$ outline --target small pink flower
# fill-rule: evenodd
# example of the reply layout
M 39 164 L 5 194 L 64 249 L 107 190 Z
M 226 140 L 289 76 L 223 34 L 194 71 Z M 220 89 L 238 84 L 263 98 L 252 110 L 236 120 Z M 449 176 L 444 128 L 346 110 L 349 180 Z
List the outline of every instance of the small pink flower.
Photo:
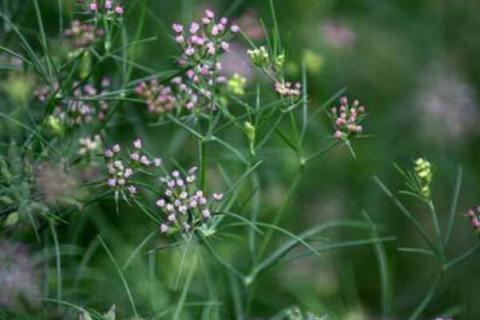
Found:
M 161 233 L 166 233 L 168 231 L 168 227 L 167 225 L 162 223 L 160 226 L 160 229 Z
M 213 19 L 215 16 L 214 12 L 212 10 L 208 9 L 206 9 L 205 12 L 205 16 L 210 19 Z
M 134 148 L 139 149 L 143 148 L 142 147 L 142 141 L 139 139 L 137 139 L 133 142 Z
M 213 197 L 216 201 L 219 201 L 223 199 L 223 194 L 221 193 L 215 193 L 214 192 Z
M 156 205 L 159 207 L 164 207 L 165 205 L 165 201 L 164 199 L 160 199 L 156 201 Z
M 179 24 L 174 23 L 172 26 L 172 29 L 175 31 L 173 32 L 179 33 L 183 32 L 183 26 Z
M 93 2 L 89 4 L 89 9 L 92 11 L 97 11 L 98 9 L 98 4 L 95 2 Z
M 220 32 L 218 26 L 216 25 L 215 24 L 212 28 L 211 32 L 212 36 L 217 36 L 219 33 Z
M 110 187 L 115 187 L 117 182 L 115 178 L 109 178 L 107 182 Z
M 196 50 L 192 47 L 188 47 L 185 51 L 185 53 L 187 56 L 191 56 L 194 55 L 195 51 Z
M 206 218 L 210 218 L 211 216 L 210 210 L 206 209 L 205 208 L 202 212 L 203 217 Z
M 154 161 L 154 166 L 158 167 L 161 166 L 162 162 L 162 159 L 160 158 L 155 158 Z
M 123 15 L 124 13 L 124 8 L 121 6 L 116 6 L 115 8 L 115 12 L 119 15 Z
M 114 153 L 116 153 L 120 152 L 120 147 L 117 143 L 116 145 L 114 145 L 112 149 Z
M 133 174 L 133 170 L 131 168 L 127 168 L 126 170 L 125 168 L 124 177 L 127 178 L 128 178 L 132 176 Z
M 228 51 L 229 49 L 229 45 L 228 43 L 223 41 L 222 43 L 221 41 L 221 46 L 224 51 Z
M 105 6 L 105 9 L 109 10 L 111 9 L 113 5 L 111 0 L 106 0 L 105 3 L 104 8 Z
M 194 22 L 193 21 L 190 27 L 190 33 L 194 34 L 198 31 L 200 27 L 198 23 Z
M 127 189 L 130 194 L 133 195 L 137 193 L 137 188 L 135 186 L 131 185 L 127 188 Z
M 184 36 L 183 35 L 179 35 L 175 37 L 175 41 L 180 44 L 181 44 L 185 42 Z
M 106 151 L 105 149 L 104 156 L 107 158 L 112 158 L 114 154 L 112 151 L 113 150 L 108 149 Z
M 235 24 L 231 26 L 231 32 L 236 33 L 240 31 L 240 29 L 238 25 Z
M 131 159 L 135 161 L 138 161 L 140 159 L 140 155 L 137 153 L 132 153 L 130 156 Z

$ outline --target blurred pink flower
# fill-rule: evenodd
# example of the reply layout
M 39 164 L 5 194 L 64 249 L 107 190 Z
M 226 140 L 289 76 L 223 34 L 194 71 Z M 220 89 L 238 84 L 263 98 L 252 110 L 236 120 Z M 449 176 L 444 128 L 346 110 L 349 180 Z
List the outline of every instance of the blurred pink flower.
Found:
M 259 21 L 260 21 L 257 14 L 253 9 L 249 9 L 241 16 L 236 20 L 236 25 L 250 38 L 254 40 L 261 40 L 265 38 L 265 32 Z
M 356 35 L 354 31 L 348 26 L 340 22 L 336 21 L 327 21 L 322 25 L 323 37 L 324 40 L 327 45 L 333 48 L 344 48 L 353 46 L 356 39 Z
M 229 51 L 223 54 L 221 61 L 223 68 L 221 73 L 226 76 L 229 77 L 233 76 L 235 73 L 249 80 L 253 77 L 253 71 L 248 57 L 247 50 L 244 46 L 239 43 L 230 43 Z
M 419 108 L 421 113 L 419 118 L 422 130 L 427 134 L 440 139 L 445 143 L 445 138 L 458 142 L 460 138 L 477 131 L 477 124 L 479 115 L 476 106 L 476 97 L 473 87 L 466 81 L 462 77 L 458 72 L 447 66 L 441 65 L 437 65 L 425 72 L 426 76 L 421 81 L 416 98 L 415 106 Z
M 38 299 L 40 296 L 40 285 L 36 268 L 25 246 L 5 240 L 0 240 L 0 307 L 15 307 L 19 302 L 24 301 L 33 305 L 38 304 Z

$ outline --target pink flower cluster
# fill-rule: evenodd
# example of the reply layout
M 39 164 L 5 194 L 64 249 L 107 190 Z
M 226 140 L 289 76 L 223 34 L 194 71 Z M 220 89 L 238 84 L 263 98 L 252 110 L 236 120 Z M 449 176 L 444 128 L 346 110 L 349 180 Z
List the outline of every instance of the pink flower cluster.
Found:
M 138 139 L 133 142 L 133 151 L 129 152 L 129 156 L 125 158 L 120 155 L 121 147 L 117 144 L 110 148 L 109 148 L 104 151 L 104 156 L 107 162 L 108 177 L 107 182 L 108 186 L 118 191 L 122 191 L 126 190 L 132 196 L 136 194 L 137 190 L 136 186 L 132 184 L 131 179 L 137 171 L 146 167 L 154 166 L 157 167 L 161 166 L 162 162 L 161 158 L 151 158 L 145 154 L 141 154 L 142 148 L 142 141 Z
M 75 20 L 71 22 L 70 28 L 66 29 L 64 32 L 65 37 L 72 40 L 74 47 L 79 48 L 83 48 L 87 47 L 91 45 L 98 39 L 102 38 L 104 35 L 104 29 L 97 29 L 93 24 L 83 23 L 82 24 L 79 20 Z
M 226 77 L 221 74 L 222 67 L 220 56 L 229 49 L 230 45 L 227 39 L 240 30 L 237 25 L 228 26 L 228 19 L 224 17 L 217 23 L 215 19 L 215 14 L 210 10 L 206 10 L 205 14 L 200 23 L 192 22 L 188 28 L 176 23 L 172 26 L 175 36 L 175 40 L 182 49 L 182 54 L 177 61 L 180 65 L 187 68 L 184 76 L 175 78 L 168 84 L 159 84 L 158 80 L 153 80 L 148 83 L 142 82 L 135 89 L 137 95 L 145 100 L 149 111 L 161 113 L 184 107 L 188 110 L 199 109 L 203 106 L 212 106 L 211 100 L 217 87 L 226 83 Z
M 466 214 L 467 216 L 470 220 L 471 224 L 475 230 L 476 231 L 480 233 L 480 206 L 477 207 L 472 209 L 469 209 Z
M 180 77 L 175 77 L 169 84 L 165 85 L 159 84 L 158 80 L 154 79 L 149 82 L 143 82 L 137 85 L 135 89 L 136 95 L 145 100 L 149 112 L 162 113 L 171 111 L 175 109 L 179 110 L 184 108 L 190 111 L 196 108 L 199 108 L 209 102 L 212 96 L 211 91 L 201 87 L 195 87 L 187 83 Z M 187 71 L 187 76 L 191 75 L 191 73 Z M 196 76 L 193 75 L 194 78 L 193 82 L 195 82 Z
M 208 59 L 212 59 L 222 53 L 229 50 L 229 46 L 228 38 L 231 34 L 240 31 L 237 25 L 228 26 L 228 19 L 223 16 L 217 24 L 215 17 L 215 13 L 207 9 L 200 23 L 193 21 L 188 28 L 176 23 L 172 27 L 175 34 L 175 41 L 179 44 L 183 51 L 182 55 L 178 61 L 180 65 L 195 65 Z
M 86 4 L 87 7 L 89 11 L 97 13 L 106 14 L 114 14 L 118 16 L 122 16 L 124 13 L 124 7 L 112 0 L 91 0 L 87 1 L 83 0 L 77 0 L 77 2 L 81 3 Z
M 53 88 L 50 87 L 45 85 L 46 86 L 40 86 L 34 91 L 34 95 L 38 101 L 43 102 L 44 102 L 50 97 L 53 92 L 53 91 L 57 91 L 59 88 L 59 84 L 57 81 L 53 86 Z
M 282 97 L 291 97 L 296 98 L 300 96 L 301 92 L 301 84 L 297 81 L 294 85 L 290 82 L 276 82 L 274 87 L 276 92 Z
M 111 85 L 111 82 L 109 78 L 103 78 L 101 84 L 101 88 L 97 89 L 94 85 L 88 84 L 81 86 L 79 82 L 74 82 L 72 86 L 76 89 L 73 92 L 73 97 L 65 100 L 65 104 L 57 107 L 55 110 L 54 115 L 68 125 L 73 126 L 88 123 L 94 120 L 104 120 L 108 109 L 110 105 L 104 100 L 87 100 L 98 95 L 103 95 L 107 93 Z
M 360 104 L 358 100 L 354 100 L 352 105 L 349 104 L 347 97 L 342 97 L 340 100 L 340 106 L 331 109 L 331 115 L 334 120 L 334 129 L 335 127 L 334 137 L 338 139 L 347 139 L 351 136 L 359 134 L 363 131 L 363 127 L 359 124 L 363 118 L 365 114 L 365 107 Z
M 205 221 L 211 218 L 215 211 L 213 202 L 222 200 L 224 194 L 218 193 L 214 193 L 210 199 L 208 199 L 206 193 L 197 187 L 196 182 L 197 178 L 196 174 L 197 168 L 193 166 L 184 177 L 179 171 L 174 171 L 169 175 L 161 179 L 165 186 L 164 197 L 156 200 L 156 206 L 162 209 L 166 217 L 166 221 L 159 226 L 162 233 L 166 233 L 172 228 L 179 230 L 186 233 L 192 230 L 197 226 L 202 224 Z
M 72 97 L 66 97 L 58 104 L 54 110 L 53 115 L 64 123 L 69 126 L 75 126 L 84 124 L 96 120 L 103 120 L 109 107 L 108 103 L 104 100 L 87 100 L 90 98 L 100 95 L 104 95 L 109 91 L 111 84 L 110 78 L 103 78 L 99 90 L 94 85 L 90 84 L 81 85 L 80 82 L 74 82 L 72 86 L 74 88 Z M 55 92 L 60 88 L 57 82 L 52 88 L 45 86 L 39 87 L 34 93 L 38 101 L 44 102 Z

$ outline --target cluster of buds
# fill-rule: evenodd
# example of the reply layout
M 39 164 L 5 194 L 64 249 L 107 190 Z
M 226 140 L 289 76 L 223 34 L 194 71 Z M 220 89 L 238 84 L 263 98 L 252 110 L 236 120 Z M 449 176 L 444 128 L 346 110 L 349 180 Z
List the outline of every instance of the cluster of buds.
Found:
M 166 216 L 165 222 L 160 225 L 160 230 L 163 234 L 170 230 L 179 231 L 187 233 L 193 230 L 197 226 L 201 225 L 213 216 L 215 212 L 214 202 L 222 200 L 223 194 L 215 192 L 209 200 L 205 192 L 198 187 L 196 182 L 197 178 L 196 174 L 197 168 L 193 167 L 184 175 L 178 171 L 174 171 L 169 175 L 161 179 L 165 186 L 164 197 L 156 200 L 156 206 L 160 208 Z
M 425 199 L 429 199 L 431 194 L 430 187 L 433 177 L 432 166 L 430 162 L 422 158 L 418 158 L 420 159 L 415 160 L 415 168 L 414 166 L 415 175 L 419 183 L 419 192 L 421 196 Z
M 86 5 L 88 10 L 95 13 L 104 14 L 110 16 L 114 15 L 117 16 L 123 16 L 124 12 L 124 7 L 112 0 L 103 0 L 105 1 L 99 0 L 76 0 L 80 3 Z
M 301 92 L 301 84 L 297 81 L 294 85 L 290 82 L 276 82 L 274 86 L 275 90 L 279 96 L 284 97 L 298 98 L 300 96 Z
M 355 100 L 351 106 L 346 96 L 340 99 L 340 107 L 333 107 L 331 110 L 331 116 L 334 121 L 334 130 L 335 128 L 334 137 L 337 139 L 341 139 L 345 140 L 354 135 L 359 134 L 363 131 L 363 127 L 359 124 L 363 118 L 365 114 L 365 107 L 357 100 Z
M 90 155 L 100 151 L 100 150 L 102 146 L 102 141 L 100 135 L 97 134 L 92 137 L 81 137 L 79 140 L 79 154 L 83 156 L 84 155 Z
M 71 22 L 70 28 L 66 29 L 64 33 L 64 36 L 71 40 L 75 48 L 85 48 L 93 44 L 97 39 L 101 39 L 105 33 L 103 29 L 97 29 L 93 24 L 83 23 L 82 24 L 79 20 L 75 20 Z
M 480 206 L 478 206 L 478 207 L 470 209 L 467 211 L 466 215 L 470 220 L 472 226 L 476 232 L 480 234 Z
M 247 50 L 247 53 L 250 59 L 252 64 L 256 66 L 261 68 L 266 67 L 268 67 L 270 63 L 270 58 L 268 53 L 265 47 L 261 45 L 261 47 L 255 49 Z
M 151 158 L 145 154 L 142 154 L 143 145 L 141 140 L 139 138 L 133 142 L 133 150 L 129 153 L 127 158 L 121 156 L 121 147 L 117 144 L 110 148 L 104 151 L 104 155 L 107 162 L 107 167 L 109 176 L 106 183 L 117 192 L 126 190 L 132 196 L 136 194 L 137 190 L 136 186 L 131 183 L 131 180 L 136 172 L 147 167 L 153 166 L 157 167 L 161 166 L 162 162 L 161 158 Z
M 245 93 L 246 78 L 242 76 L 237 73 L 235 73 L 227 82 L 227 90 L 234 95 L 239 96 L 243 96 Z

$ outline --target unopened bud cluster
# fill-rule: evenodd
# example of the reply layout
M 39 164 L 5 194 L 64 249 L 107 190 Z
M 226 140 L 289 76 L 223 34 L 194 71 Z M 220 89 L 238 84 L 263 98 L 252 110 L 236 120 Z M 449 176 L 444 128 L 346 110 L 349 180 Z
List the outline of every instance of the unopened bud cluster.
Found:
M 267 50 L 264 46 L 250 50 L 246 50 L 252 64 L 258 67 L 264 71 L 270 78 L 274 79 L 274 89 L 277 94 L 282 97 L 298 98 L 301 94 L 301 84 L 298 82 L 294 83 L 286 81 L 282 77 L 278 77 L 277 74 L 282 72 L 285 61 L 285 55 L 281 54 L 271 57 Z
M 430 162 L 422 158 L 418 158 L 420 159 L 415 160 L 415 166 L 414 168 L 415 174 L 419 182 L 420 190 L 420 195 L 425 199 L 429 199 L 431 194 L 430 186 L 433 178 L 432 166 Z
M 172 231 L 179 231 L 187 233 L 195 229 L 196 227 L 201 225 L 215 214 L 215 208 L 214 203 L 222 200 L 223 194 L 219 193 L 215 193 L 209 198 L 205 191 L 201 190 L 196 183 L 197 179 L 197 167 L 192 167 L 185 176 L 177 170 L 166 176 L 160 179 L 164 185 L 164 196 L 156 201 L 156 206 L 162 210 L 165 216 L 165 220 L 160 226 L 160 231 L 164 233 Z
M 130 195 L 134 195 L 137 193 L 137 189 L 131 180 L 136 173 L 142 169 L 143 170 L 152 166 L 158 167 L 162 165 L 162 160 L 159 158 L 151 158 L 142 152 L 143 145 L 141 140 L 138 139 L 133 142 L 133 149 L 128 153 L 128 157 L 123 157 L 121 154 L 121 147 L 117 144 L 112 147 L 105 150 L 104 152 L 104 156 L 106 160 L 108 173 L 107 185 L 115 190 L 124 192 L 126 190 Z
M 363 131 L 363 127 L 359 124 L 363 118 L 365 114 L 365 108 L 358 100 L 354 100 L 351 106 L 347 97 L 342 97 L 340 100 L 340 106 L 331 108 L 331 117 L 334 122 L 334 137 L 337 139 L 346 140 L 351 137 L 359 134 Z

